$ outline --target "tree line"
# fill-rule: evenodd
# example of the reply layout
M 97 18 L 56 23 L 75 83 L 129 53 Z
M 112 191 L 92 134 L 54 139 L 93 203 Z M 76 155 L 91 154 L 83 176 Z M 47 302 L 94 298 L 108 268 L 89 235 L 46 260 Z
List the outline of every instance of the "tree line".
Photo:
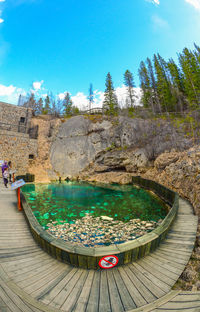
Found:
M 194 110 L 200 108 L 200 47 L 194 44 L 194 50 L 189 50 L 188 48 L 184 48 L 182 52 L 178 54 L 178 64 L 171 58 L 167 61 L 159 54 L 154 54 L 153 59 L 147 58 L 145 62 L 141 62 L 138 72 L 142 94 L 141 103 L 144 108 L 150 109 L 153 113 L 174 112 L 182 112 L 186 110 Z M 110 73 L 108 73 L 106 80 L 105 98 L 103 103 L 103 107 L 109 114 L 117 114 L 119 107 L 116 95 L 114 89 Z M 129 111 L 134 109 L 135 99 L 134 86 L 135 88 L 133 75 L 128 69 L 124 75 L 124 83 L 127 88 L 127 92 L 126 107 Z
M 22 106 L 28 108 L 32 108 L 33 110 L 34 115 L 47 115 L 62 116 L 60 115 L 70 116 L 78 113 L 79 111 L 78 107 L 76 107 L 73 103 L 69 93 L 67 92 L 65 95 L 64 99 L 62 100 L 58 97 L 56 97 L 51 93 L 48 94 L 44 99 L 40 97 L 39 99 L 36 99 L 35 95 L 32 91 L 25 99 L 20 95 L 18 102 L 18 106 Z
M 172 112 L 182 112 L 187 109 L 193 110 L 199 108 L 200 104 L 200 47 L 194 44 L 194 50 L 190 50 L 185 47 L 182 52 L 178 54 L 178 64 L 171 58 L 167 61 L 159 54 L 154 54 L 152 59 L 148 58 L 140 63 L 138 72 L 142 94 L 141 104 L 145 108 L 150 109 L 153 113 Z M 78 113 L 79 110 L 73 103 L 69 93 L 66 93 L 63 100 L 56 98 L 50 93 L 44 100 L 41 98 L 36 100 L 34 93 L 31 93 L 26 100 L 21 103 L 19 98 L 19 104 L 27 107 L 31 107 L 36 115 L 43 114 L 53 114 L 57 116 L 61 115 L 72 115 Z M 106 77 L 104 97 L 102 108 L 105 114 L 112 115 L 117 115 L 120 109 L 120 107 L 114 87 L 110 71 Z M 133 112 L 135 107 L 136 96 L 134 90 L 135 86 L 133 73 L 129 70 L 126 70 L 123 77 L 127 92 L 126 97 L 126 110 Z M 92 84 L 90 84 L 88 98 L 88 107 L 90 110 L 94 102 L 94 94 Z
M 184 48 L 182 52 L 178 54 L 178 64 L 171 58 L 167 61 L 158 54 L 154 54 L 153 59 L 147 58 L 145 62 L 143 60 L 140 64 L 139 72 L 140 84 L 142 91 L 142 102 L 144 107 L 149 108 L 155 113 L 158 112 L 181 112 L 187 109 L 193 110 L 200 107 L 200 48 L 194 43 L 195 50 L 191 50 Z
M 62 101 L 59 97 L 55 97 L 51 92 L 43 99 L 43 98 L 36 99 L 34 92 L 30 92 L 25 99 L 20 95 L 18 102 L 18 106 L 23 106 L 27 108 L 32 108 L 34 115 L 47 114 L 58 116 L 62 115 L 66 116 L 70 116 L 79 113 L 79 108 L 74 105 L 69 93 L 69 92 L 66 93 L 64 98 Z M 102 108 L 106 114 L 113 115 L 117 115 L 119 111 L 119 105 L 117 97 L 113 85 L 112 78 L 110 73 L 108 73 L 106 79 L 106 89 L 104 95 L 104 99 Z M 124 77 L 124 83 L 127 87 L 127 92 L 126 106 L 133 110 L 134 104 L 135 99 L 134 88 L 135 87 L 133 75 L 129 70 L 126 70 Z M 88 110 L 90 110 L 94 104 L 94 95 L 93 86 L 94 85 L 90 84 L 88 98 Z

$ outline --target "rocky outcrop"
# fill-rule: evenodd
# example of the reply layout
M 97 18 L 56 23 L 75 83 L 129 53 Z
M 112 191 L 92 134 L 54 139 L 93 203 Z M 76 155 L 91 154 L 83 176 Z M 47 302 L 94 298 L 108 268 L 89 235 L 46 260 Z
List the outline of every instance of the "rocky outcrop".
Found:
M 73 177 L 77 176 L 87 167 L 89 163 L 93 162 L 96 172 L 102 172 L 113 170 L 120 170 L 130 172 L 134 172 L 148 166 L 151 160 L 155 159 L 159 155 L 165 151 L 170 151 L 173 147 L 180 151 L 190 146 L 190 140 L 186 138 L 167 122 L 162 120 L 158 121 L 147 120 L 122 117 L 111 119 L 103 119 L 95 123 L 88 118 L 83 116 L 76 116 L 65 121 L 60 127 L 58 133 L 53 142 L 50 151 L 50 158 L 53 170 L 59 175 L 63 177 Z
M 50 160 L 49 153 L 53 140 L 54 140 L 61 122 L 60 118 L 52 118 L 48 115 L 46 116 L 36 117 L 31 120 L 31 126 L 35 127 L 38 126 L 38 141 L 37 139 L 38 147 L 38 155 L 34 160 L 30 161 L 29 168 L 29 173 L 34 174 L 36 182 L 49 182 L 52 180 L 59 179 L 52 167 Z

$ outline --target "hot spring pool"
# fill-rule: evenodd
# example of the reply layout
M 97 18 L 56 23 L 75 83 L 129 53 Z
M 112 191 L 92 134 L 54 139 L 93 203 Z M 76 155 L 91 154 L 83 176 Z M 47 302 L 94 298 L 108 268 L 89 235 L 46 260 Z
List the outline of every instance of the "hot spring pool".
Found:
M 69 242 L 77 244 L 81 246 L 98 246 L 122 243 L 129 240 L 133 240 L 153 230 L 165 217 L 168 211 L 168 207 L 155 195 L 143 189 L 137 188 L 131 185 L 122 186 L 116 185 L 98 185 L 81 182 L 61 182 L 63 183 L 39 184 L 27 184 L 22 187 L 22 190 L 28 203 L 41 226 L 55 236 Z

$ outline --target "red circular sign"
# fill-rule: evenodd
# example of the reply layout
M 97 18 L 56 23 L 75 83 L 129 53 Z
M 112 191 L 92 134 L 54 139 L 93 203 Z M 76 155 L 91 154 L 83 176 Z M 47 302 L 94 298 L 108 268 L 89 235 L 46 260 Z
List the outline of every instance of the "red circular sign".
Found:
M 112 268 L 117 265 L 119 260 L 118 257 L 117 257 L 113 255 L 109 255 L 111 256 L 106 256 L 102 258 L 99 262 L 99 266 L 104 269 L 108 269 Z

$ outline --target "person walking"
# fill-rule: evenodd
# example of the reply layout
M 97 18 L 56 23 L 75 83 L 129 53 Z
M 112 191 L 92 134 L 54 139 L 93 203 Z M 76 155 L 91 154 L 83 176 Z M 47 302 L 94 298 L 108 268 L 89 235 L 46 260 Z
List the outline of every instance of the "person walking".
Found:
M 7 161 L 5 161 L 1 168 L 2 168 L 2 177 L 3 175 L 4 171 L 7 167 L 8 169 L 8 166 Z
M 12 175 L 12 163 L 10 160 L 8 163 L 9 179 L 9 182 L 12 183 L 12 179 L 11 181 Z
M 7 187 L 8 181 L 9 172 L 8 174 L 8 168 L 5 168 L 3 174 L 3 178 L 5 187 L 7 188 L 8 186 Z

